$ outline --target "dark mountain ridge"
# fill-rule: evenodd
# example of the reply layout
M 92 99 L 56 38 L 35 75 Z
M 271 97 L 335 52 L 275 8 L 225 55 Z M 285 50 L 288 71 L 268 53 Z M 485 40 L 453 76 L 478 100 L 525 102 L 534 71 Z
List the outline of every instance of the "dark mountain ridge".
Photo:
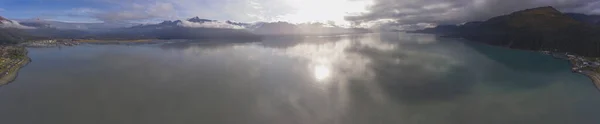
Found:
M 567 15 L 562 13 L 554 8 L 549 6 L 523 10 L 492 18 L 482 22 L 470 22 L 462 25 L 448 26 L 439 26 L 435 28 L 421 30 L 415 32 L 426 33 L 432 33 L 455 37 L 461 37 L 473 41 L 481 42 L 493 45 L 503 46 L 512 48 L 532 50 L 540 50 L 560 52 L 567 52 L 587 56 L 600 57 L 600 31 L 597 27 L 587 23 L 579 21 Z
M 586 24 L 598 26 L 600 26 L 600 15 L 591 15 L 576 13 L 566 13 L 564 14 L 578 21 L 582 22 Z

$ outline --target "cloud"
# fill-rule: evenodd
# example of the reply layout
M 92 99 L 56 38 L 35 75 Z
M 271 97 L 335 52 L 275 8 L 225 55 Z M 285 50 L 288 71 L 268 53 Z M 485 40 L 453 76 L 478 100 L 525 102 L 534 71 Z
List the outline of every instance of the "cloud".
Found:
M 2 20 L 4 21 L 0 21 L 3 24 L 0 24 L 0 28 L 11 28 L 26 29 L 34 29 L 36 28 L 22 25 L 15 21 L 8 21 Z
M 172 3 L 160 2 L 151 2 L 148 4 L 143 4 L 133 3 L 117 10 L 111 11 L 100 12 L 89 10 L 82 10 L 82 12 L 87 13 L 92 13 L 94 17 L 101 21 L 108 22 L 112 22 L 135 21 L 153 19 L 169 19 L 175 17 L 176 13 L 175 7 Z
M 291 12 L 289 8 L 291 8 L 285 1 L 279 0 L 125 0 L 102 0 L 104 5 L 115 6 L 111 8 L 105 8 L 97 9 L 103 11 L 86 11 L 87 15 L 92 15 L 92 17 L 102 21 L 109 22 L 131 21 L 164 20 L 170 20 L 186 18 L 198 16 L 204 18 L 220 20 L 233 20 L 242 22 L 263 21 L 273 20 L 281 16 Z
M 18 22 L 13 20 L 0 20 L 0 28 L 10 28 L 25 29 L 34 29 L 36 28 L 32 27 L 22 25 Z
M 177 6 L 177 8 L 183 18 L 198 16 L 205 18 L 220 20 L 233 20 L 243 22 L 264 21 L 268 21 L 273 20 L 281 16 L 291 13 L 291 6 L 283 0 L 199 0 L 172 0 L 168 2 L 170 2 Z
M 192 22 L 185 20 L 181 20 L 181 23 L 178 23 L 179 26 L 194 28 L 219 28 L 236 29 L 244 29 L 244 27 L 230 24 L 228 23 L 216 21 L 205 22 L 201 23 L 196 22 Z
M 337 24 L 341 24 L 350 25 L 344 22 L 344 14 L 351 14 L 363 12 L 365 3 L 370 2 L 355 2 L 358 1 L 371 1 L 369 0 L 327 0 L 323 1 L 317 0 L 52 0 L 43 2 L 31 2 L 31 4 L 23 5 L 17 1 L 24 1 L 22 0 L 8 0 L 22 7 L 12 7 L 18 10 L 11 10 L 11 15 L 19 15 L 20 18 L 48 18 L 56 20 L 71 21 L 135 22 L 140 23 L 153 23 L 166 20 L 172 20 L 188 18 L 197 16 L 203 18 L 215 20 L 232 20 L 242 22 L 255 22 L 262 21 L 266 22 L 285 21 L 296 23 L 313 22 L 317 21 L 319 22 L 336 21 Z
M 353 16 L 347 16 L 346 19 L 355 23 L 358 24 L 381 20 L 394 20 L 393 24 L 400 25 L 413 25 L 421 23 L 444 24 L 457 24 L 470 21 L 478 21 L 485 20 L 492 17 L 507 14 L 516 11 L 531 8 L 545 6 L 552 6 L 564 12 L 574 12 L 590 14 L 600 14 L 600 1 L 596 0 L 451 0 L 453 1 L 445 0 L 374 0 L 374 4 L 368 8 L 368 12 Z
M 96 9 L 90 8 L 75 8 L 70 10 L 65 11 L 66 15 L 70 16 L 79 17 L 86 17 L 90 15 L 91 14 L 96 14 L 102 12 Z

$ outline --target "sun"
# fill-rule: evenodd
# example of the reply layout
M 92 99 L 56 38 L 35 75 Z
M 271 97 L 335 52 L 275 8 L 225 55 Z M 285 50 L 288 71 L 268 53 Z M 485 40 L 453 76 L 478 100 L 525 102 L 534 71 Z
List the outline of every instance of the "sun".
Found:
M 332 21 L 338 24 L 345 24 L 350 23 L 344 20 L 344 17 L 350 14 L 355 13 L 366 12 L 366 7 L 370 4 L 369 1 L 361 1 L 339 0 L 287 0 L 287 3 L 292 6 L 293 13 L 286 15 L 281 17 L 282 20 L 287 21 L 294 23 L 313 22 L 327 22 Z

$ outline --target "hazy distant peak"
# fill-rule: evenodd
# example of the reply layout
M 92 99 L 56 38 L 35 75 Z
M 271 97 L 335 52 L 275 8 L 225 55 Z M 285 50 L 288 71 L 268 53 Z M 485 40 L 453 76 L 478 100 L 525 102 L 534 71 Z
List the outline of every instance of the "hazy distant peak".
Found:
M 226 23 L 239 26 L 247 27 L 253 25 L 249 23 L 238 22 L 232 21 L 227 20 L 229 21 L 226 21 Z
M 196 16 L 197 17 L 195 17 L 188 19 L 187 20 L 187 21 L 194 22 L 203 22 L 201 23 L 206 22 L 216 22 L 216 20 L 202 19 Z
M 233 29 L 244 29 L 245 27 L 238 25 L 231 24 L 226 22 L 214 21 L 212 20 L 208 21 L 204 21 L 196 22 L 199 20 L 194 21 L 184 20 L 177 22 L 177 25 L 184 27 L 193 28 L 214 28 Z
M 133 28 L 139 27 L 154 28 L 158 29 L 163 28 L 177 27 L 194 28 L 209 28 L 230 29 L 245 29 L 245 28 L 250 26 L 250 24 L 236 22 L 230 21 L 224 21 L 226 22 L 221 21 L 205 19 L 202 19 L 198 17 L 193 17 L 193 18 L 178 20 L 172 21 L 168 20 L 157 24 L 142 25 L 134 26 Z
M 50 20 L 40 19 L 20 19 L 20 24 L 31 27 L 40 28 L 60 29 L 61 30 L 75 30 L 96 31 L 100 31 L 119 28 L 128 27 L 136 25 L 136 23 L 116 22 L 107 22 L 101 23 L 95 22 L 97 23 L 89 22 L 67 22 Z

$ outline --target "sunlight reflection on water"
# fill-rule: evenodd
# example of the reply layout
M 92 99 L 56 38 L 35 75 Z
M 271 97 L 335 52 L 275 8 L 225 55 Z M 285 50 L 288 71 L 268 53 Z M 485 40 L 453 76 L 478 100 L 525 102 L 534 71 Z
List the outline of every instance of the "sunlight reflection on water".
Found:
M 41 49 L 30 49 L 30 55 L 34 61 L 24 68 L 15 82 L 0 88 L 0 121 L 9 124 L 56 124 L 85 123 L 93 120 L 100 124 L 120 123 L 143 124 L 187 123 L 262 124 L 298 123 L 303 124 L 359 124 L 376 123 L 471 124 L 502 124 L 515 122 L 519 124 L 532 123 L 556 124 L 572 123 L 577 121 L 595 123 L 600 122 L 595 116 L 600 111 L 597 91 L 586 77 L 569 72 L 568 63 L 535 53 L 527 55 L 521 51 L 478 45 L 470 45 L 429 35 L 394 33 L 387 34 L 351 35 L 338 37 L 300 38 L 279 37 L 251 43 L 232 43 L 197 41 L 163 44 L 158 47 L 145 45 L 127 47 L 120 45 L 109 46 L 95 45 L 87 47 L 77 46 L 60 49 L 47 48 Z M 534 62 L 522 61 L 513 57 L 522 58 L 539 58 Z
M 324 65 L 318 65 L 314 67 L 314 73 L 315 79 L 319 80 L 317 81 L 321 81 L 325 80 L 330 77 L 331 74 L 330 67 L 328 67 Z

